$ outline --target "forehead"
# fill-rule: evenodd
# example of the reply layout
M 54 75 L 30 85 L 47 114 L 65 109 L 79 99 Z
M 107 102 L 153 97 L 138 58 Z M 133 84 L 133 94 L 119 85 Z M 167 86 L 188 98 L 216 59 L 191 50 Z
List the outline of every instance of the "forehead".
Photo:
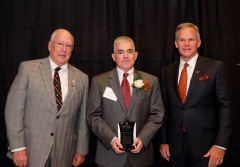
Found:
M 127 50 L 131 49 L 134 50 L 134 44 L 132 42 L 128 41 L 126 41 L 122 42 L 116 43 L 116 50 Z
M 179 38 L 190 38 L 188 37 L 195 38 L 196 37 L 197 39 L 197 34 L 195 29 L 192 27 L 186 27 L 186 28 L 179 30 L 178 35 Z
M 73 38 L 71 34 L 69 32 L 65 31 L 57 31 L 53 39 L 60 42 L 73 43 Z

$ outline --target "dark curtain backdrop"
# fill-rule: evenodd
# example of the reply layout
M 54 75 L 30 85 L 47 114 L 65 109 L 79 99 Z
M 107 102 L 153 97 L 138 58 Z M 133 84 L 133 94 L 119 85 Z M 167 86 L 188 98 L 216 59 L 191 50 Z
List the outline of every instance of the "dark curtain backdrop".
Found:
M 111 69 L 115 66 L 111 58 L 113 39 L 120 35 L 128 35 L 134 39 L 139 56 L 135 67 L 158 76 L 160 79 L 161 68 L 171 63 L 180 57 L 174 45 L 174 32 L 177 25 L 183 22 L 192 22 L 199 26 L 202 40 L 202 45 L 199 51 L 204 56 L 221 60 L 226 64 L 229 75 L 233 110 L 233 124 L 232 147 L 227 151 L 225 161 L 223 166 L 229 167 L 234 166 L 239 167 L 240 149 L 240 138 L 239 89 L 240 59 L 238 55 L 240 44 L 240 12 L 239 14 L 240 5 L 239 0 L 7 0 L 1 0 L 0 5 L 1 12 L 0 37 L 0 68 L 1 72 L 0 79 L 1 110 L 0 115 L 0 166 L 9 166 L 9 162 L 5 157 L 7 150 L 7 142 L 4 118 L 4 107 L 9 88 L 17 72 L 20 61 L 48 57 L 47 44 L 51 34 L 56 28 L 65 28 L 72 32 L 75 38 L 75 48 L 70 63 L 88 74 L 90 78 L 93 76 Z M 95 149 L 95 138 L 92 134 L 91 138 L 90 151 L 84 166 L 95 166 L 93 162 Z M 160 158 L 158 151 L 157 139 L 155 137 L 156 161 L 155 166 L 167 166 L 168 164 Z

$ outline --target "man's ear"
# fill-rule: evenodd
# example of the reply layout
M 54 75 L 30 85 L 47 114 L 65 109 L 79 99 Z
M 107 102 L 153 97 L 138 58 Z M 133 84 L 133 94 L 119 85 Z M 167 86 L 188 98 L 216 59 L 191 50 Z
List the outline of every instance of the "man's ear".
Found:
M 175 39 L 175 47 L 178 48 L 178 45 Z
M 199 40 L 198 43 L 198 49 L 201 45 L 201 40 Z
M 136 61 L 138 56 L 138 52 L 136 50 L 135 52 L 135 61 Z
M 48 50 L 50 53 L 52 45 L 52 41 L 49 41 L 48 44 Z
M 116 57 L 115 53 L 112 53 L 112 58 L 114 62 L 116 62 L 115 59 L 115 55 Z

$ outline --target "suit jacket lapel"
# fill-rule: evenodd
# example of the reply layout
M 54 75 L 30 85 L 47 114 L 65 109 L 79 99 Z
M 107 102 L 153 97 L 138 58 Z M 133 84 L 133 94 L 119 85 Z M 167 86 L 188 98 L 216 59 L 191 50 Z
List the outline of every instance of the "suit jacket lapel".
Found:
M 127 112 L 126 109 L 124 100 L 121 89 L 118 76 L 117 70 L 115 67 L 111 72 L 110 70 L 109 77 L 109 81 L 110 85 L 114 92 L 117 97 L 118 101 L 120 104 L 122 108 L 125 113 Z
M 135 105 L 134 105 L 136 101 L 137 97 L 137 89 L 136 88 L 132 88 L 132 91 L 130 104 L 129 108 L 128 113 L 132 111 Z M 141 72 L 139 71 L 134 69 L 134 81 L 137 77 L 137 75 Z
M 56 103 L 55 99 L 55 95 L 53 83 L 53 79 L 51 70 L 49 58 L 45 58 L 40 64 L 40 66 L 39 66 L 42 76 L 45 86 L 47 93 L 49 97 L 49 101 L 50 101 L 53 107 L 53 110 L 52 111 L 56 113 L 57 111 Z
M 67 108 L 65 107 L 69 105 L 68 104 L 71 100 L 74 90 L 76 85 L 75 86 L 76 82 L 75 84 L 76 80 L 75 74 L 73 70 L 73 69 L 69 63 L 68 65 L 68 91 L 62 106 L 59 112 L 60 113 L 65 109 L 63 108 Z
M 180 61 L 179 61 L 174 64 L 173 65 L 172 72 L 171 70 L 172 76 L 172 80 L 174 87 L 174 91 L 175 91 L 177 96 L 178 96 L 179 101 L 182 103 L 182 101 L 179 93 L 178 86 L 178 81 L 179 69 L 179 65 Z
M 199 81 L 199 76 L 201 75 L 200 71 L 201 73 L 201 69 L 203 69 L 203 64 L 204 64 L 202 60 L 201 56 L 199 56 L 196 63 L 192 76 L 189 86 L 189 88 L 187 94 L 185 103 L 187 102 L 191 95 L 193 90 L 196 89 L 196 86 Z

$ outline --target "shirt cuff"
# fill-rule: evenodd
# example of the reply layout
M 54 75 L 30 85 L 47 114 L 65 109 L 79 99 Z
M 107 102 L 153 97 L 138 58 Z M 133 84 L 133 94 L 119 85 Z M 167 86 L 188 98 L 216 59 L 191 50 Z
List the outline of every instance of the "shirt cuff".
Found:
M 226 150 L 227 150 L 227 148 L 216 145 L 213 145 L 221 149 Z
M 115 137 L 111 140 L 110 145 L 112 145 L 113 140 L 118 137 Z
M 21 151 L 22 150 L 26 149 L 26 147 L 22 147 L 18 148 L 11 150 L 11 152 Z

